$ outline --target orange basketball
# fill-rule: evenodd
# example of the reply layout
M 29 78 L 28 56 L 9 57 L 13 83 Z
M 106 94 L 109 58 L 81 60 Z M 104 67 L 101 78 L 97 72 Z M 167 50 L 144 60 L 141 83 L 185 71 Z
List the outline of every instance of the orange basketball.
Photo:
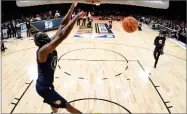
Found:
M 123 28 L 126 32 L 131 33 L 132 33 L 136 31 L 138 27 L 138 21 L 133 17 L 130 16 L 125 18 L 124 19 L 122 23 Z

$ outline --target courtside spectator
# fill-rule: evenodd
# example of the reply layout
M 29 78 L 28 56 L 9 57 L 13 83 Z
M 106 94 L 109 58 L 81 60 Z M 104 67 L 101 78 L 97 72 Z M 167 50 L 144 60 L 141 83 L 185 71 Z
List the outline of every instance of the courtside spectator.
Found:
M 60 12 L 59 14 L 58 10 L 56 10 L 55 17 L 56 18 L 60 18 Z

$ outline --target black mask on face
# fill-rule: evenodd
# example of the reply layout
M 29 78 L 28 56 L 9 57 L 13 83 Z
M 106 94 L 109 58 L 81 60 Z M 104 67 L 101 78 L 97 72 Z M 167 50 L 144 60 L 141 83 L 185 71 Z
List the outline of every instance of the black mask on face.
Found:
M 39 32 L 34 35 L 34 39 L 35 45 L 39 46 L 40 47 L 44 46 L 46 44 L 51 42 L 51 40 L 47 34 L 43 32 Z

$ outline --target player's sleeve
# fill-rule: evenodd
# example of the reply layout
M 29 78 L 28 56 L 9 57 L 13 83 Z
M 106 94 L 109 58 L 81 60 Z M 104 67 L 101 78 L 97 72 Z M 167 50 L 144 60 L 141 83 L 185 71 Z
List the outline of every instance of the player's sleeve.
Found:
M 166 38 L 164 38 L 163 43 L 163 47 L 165 44 Z
M 158 36 L 157 36 L 154 41 L 154 45 L 156 45 L 158 40 Z

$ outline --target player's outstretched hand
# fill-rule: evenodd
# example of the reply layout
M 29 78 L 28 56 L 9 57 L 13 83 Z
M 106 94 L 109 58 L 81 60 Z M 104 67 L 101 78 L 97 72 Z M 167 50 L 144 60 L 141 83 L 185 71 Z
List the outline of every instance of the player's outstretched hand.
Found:
M 74 8 L 77 6 L 77 2 L 73 3 L 74 6 Z

